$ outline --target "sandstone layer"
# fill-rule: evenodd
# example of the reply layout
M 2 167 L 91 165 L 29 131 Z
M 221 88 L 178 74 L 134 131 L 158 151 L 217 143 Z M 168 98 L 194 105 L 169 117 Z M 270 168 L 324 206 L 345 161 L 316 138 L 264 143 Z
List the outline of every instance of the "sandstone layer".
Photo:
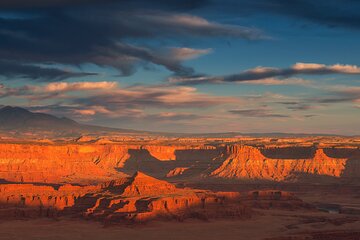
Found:
M 229 155 L 225 161 L 216 169 L 209 174 L 209 175 L 224 178 L 237 178 L 260 179 L 264 179 L 280 181 L 290 177 L 295 174 L 303 173 L 317 175 L 325 175 L 339 178 L 343 174 L 347 160 L 346 158 L 332 158 L 327 156 L 322 149 L 317 149 L 313 157 L 306 159 L 273 159 L 267 158 L 257 149 L 253 147 L 237 145 L 239 146 L 231 146 L 227 148 L 227 152 Z
M 158 178 L 169 179 L 173 181 L 194 181 L 216 179 L 221 179 L 287 181 L 299 181 L 303 175 L 311 177 L 318 176 L 324 176 L 336 179 L 345 179 L 355 182 L 360 176 L 360 148 L 345 148 L 287 147 L 258 147 L 236 144 L 212 144 L 214 145 L 188 143 L 180 145 L 138 144 L 103 143 L 105 144 L 72 142 L 72 143 L 53 144 L 37 143 L 0 144 L 0 180 L 12 182 L 63 183 L 77 183 L 86 184 L 103 182 L 123 176 L 130 175 L 137 171 L 141 171 Z
M 157 219 L 171 219 L 182 220 L 188 218 L 208 219 L 213 218 L 247 218 L 252 216 L 252 208 L 308 208 L 311 207 L 289 193 L 280 191 L 252 191 L 247 193 L 229 192 L 216 192 L 184 188 L 178 188 L 174 185 L 167 182 L 153 178 L 137 171 L 133 176 L 118 179 L 92 186 L 81 186 L 63 185 L 57 188 L 50 186 L 27 184 L 0 184 L 0 217 L 4 219 L 19 218 L 31 218 L 44 216 L 49 217 L 56 217 L 62 215 L 69 215 L 103 221 L 107 223 L 132 222 L 142 222 Z

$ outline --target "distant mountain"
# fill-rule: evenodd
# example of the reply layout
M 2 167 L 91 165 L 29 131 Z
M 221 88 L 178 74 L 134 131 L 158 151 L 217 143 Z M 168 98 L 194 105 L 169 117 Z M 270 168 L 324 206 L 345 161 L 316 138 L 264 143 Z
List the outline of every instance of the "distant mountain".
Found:
M 24 133 L 53 135 L 62 136 L 92 134 L 96 135 L 107 134 L 125 134 L 148 135 L 158 135 L 172 137 L 190 137 L 217 138 L 246 137 L 270 137 L 274 138 L 295 137 L 333 136 L 338 136 L 331 134 L 313 134 L 291 133 L 247 133 L 235 132 L 213 133 L 199 133 L 197 134 L 156 132 L 140 131 L 125 129 L 88 125 L 79 123 L 71 119 L 63 117 L 57 117 L 49 114 L 32 112 L 23 108 L 7 106 L 0 108 L 0 132 L 5 133 L 14 133 L 22 137 Z
M 40 132 L 51 132 L 55 134 L 67 134 L 71 133 L 75 134 L 92 133 L 102 133 L 100 132 L 109 133 L 111 132 L 116 133 L 146 133 L 138 131 L 125 129 L 112 128 L 82 124 L 79 123 L 71 119 L 63 117 L 57 117 L 49 114 L 41 113 L 37 113 L 29 111 L 23 108 L 17 107 L 7 106 L 0 108 L 0 131 L 11 131 L 22 132 L 27 131 L 35 133 Z
M 285 133 L 279 132 L 259 133 L 252 133 L 232 132 L 227 132 L 223 133 L 212 133 L 198 134 L 194 134 L 200 137 L 225 137 L 223 138 L 230 137 L 240 137 L 238 136 L 245 137 L 259 137 L 278 138 L 292 138 L 313 137 L 319 137 L 338 136 L 342 136 L 340 135 L 332 134 L 312 133 Z
M 312 133 L 314 134 L 308 133 L 284 133 L 280 132 L 260 133 L 253 133 L 231 132 L 224 132 L 222 133 L 206 133 L 184 134 L 176 134 L 179 136 L 193 137 L 214 138 L 224 138 L 245 137 L 257 137 L 278 138 L 294 138 L 313 137 L 317 137 L 344 136 L 342 135 L 330 134 Z

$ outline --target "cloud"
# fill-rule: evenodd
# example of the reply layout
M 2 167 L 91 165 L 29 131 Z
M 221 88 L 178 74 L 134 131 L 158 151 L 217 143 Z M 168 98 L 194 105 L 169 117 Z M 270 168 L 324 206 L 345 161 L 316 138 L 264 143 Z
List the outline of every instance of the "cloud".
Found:
M 153 49 L 142 47 L 135 46 L 128 44 L 117 43 L 116 46 L 117 54 L 116 58 L 123 56 L 122 62 L 112 63 L 112 59 L 102 58 L 98 58 L 94 59 L 94 62 L 98 62 L 98 65 L 106 65 L 121 69 L 125 75 L 129 75 L 133 70 L 133 64 L 137 62 L 146 62 L 151 63 L 162 66 L 175 73 L 179 75 L 186 75 L 191 74 L 195 71 L 192 68 L 183 66 L 181 62 L 185 60 L 196 58 L 202 55 L 207 54 L 211 52 L 211 50 L 207 49 L 177 48 Z
M 195 125 L 204 126 L 204 122 L 208 123 L 215 118 L 209 115 L 184 111 L 178 111 L 174 112 L 170 111 L 148 112 L 144 109 L 129 109 L 123 108 L 116 111 L 108 111 L 102 114 L 98 111 L 105 111 L 99 107 L 87 107 L 74 105 L 58 104 L 54 105 L 34 105 L 31 107 L 26 107 L 32 111 L 53 114 L 57 116 L 64 116 L 69 117 L 78 121 L 94 124 L 98 124 L 106 126 L 114 126 L 118 127 L 121 126 L 125 128 L 144 129 L 174 132 L 180 129 L 190 129 Z
M 26 99 L 30 101 L 32 106 L 37 106 L 36 110 L 47 111 L 54 114 L 63 115 L 70 117 L 74 116 L 80 118 L 117 118 L 121 117 L 138 118 L 143 118 L 147 117 L 171 120 L 182 120 L 200 118 L 190 113 L 180 113 L 168 110 L 173 109 L 183 110 L 184 109 L 195 110 L 213 108 L 222 105 L 238 104 L 241 99 L 234 97 L 229 97 L 219 96 L 198 92 L 196 88 L 180 86 L 157 86 L 141 85 L 126 87 L 121 87 L 115 82 L 101 81 L 103 82 L 62 82 L 50 83 L 39 86 L 35 85 L 27 85 L 13 88 L 0 85 L 0 97 L 4 98 L 11 97 L 22 101 Z
M 96 111 L 92 109 L 75 109 L 74 112 L 76 114 L 84 115 L 88 116 L 89 115 L 91 116 L 96 114 Z
M 258 80 L 242 81 L 241 83 L 245 84 L 258 85 L 276 86 L 279 85 L 293 85 L 306 86 L 310 86 L 314 83 L 312 81 L 299 78 L 287 78 L 283 79 L 271 78 L 266 78 L 264 79 Z
M 360 67 L 353 65 L 341 65 L 343 64 L 328 65 L 313 63 L 297 63 L 288 68 L 282 68 L 260 67 L 253 68 L 240 73 L 236 74 L 221 76 L 202 76 L 180 77 L 178 76 L 169 78 L 168 82 L 175 84 L 186 85 L 209 84 L 209 83 L 216 84 L 223 83 L 240 82 L 244 82 L 248 83 L 252 81 L 263 84 L 267 82 L 271 85 L 279 84 L 281 80 L 273 79 L 279 77 L 288 78 L 283 80 L 285 84 L 288 80 L 290 84 L 298 83 L 304 84 L 304 83 L 308 84 L 310 82 L 301 81 L 290 78 L 296 75 L 315 75 L 338 74 L 352 74 L 356 75 L 360 74 Z
M 50 83 L 46 85 L 43 87 L 35 87 L 34 91 L 53 92 L 66 92 L 70 91 L 91 90 L 109 90 L 117 87 L 117 82 L 114 82 L 103 81 L 99 82 L 70 82 L 72 83 L 64 82 L 60 82 Z
M 209 1 L 207 0 L 166 0 L 168 1 L 160 0 L 153 0 L 150 2 L 146 0 L 118 1 L 120 0 L 75 0 L 77 1 L 69 0 L 55 0 L 51 1 L 37 0 L 2 0 L 0 3 L 0 7 L 3 9 L 24 9 L 28 8 L 32 9 L 37 8 L 44 8 L 49 9 L 63 7 L 69 7 L 73 6 L 76 7 L 80 5 L 93 5 L 98 6 L 102 4 L 111 4 L 114 8 L 122 7 L 128 9 L 144 8 L 145 9 L 153 7 L 164 9 L 180 10 L 184 10 L 198 8 L 208 5 Z
M 297 104 L 299 105 L 292 106 L 288 106 L 287 109 L 295 111 L 300 111 L 298 110 L 302 111 L 314 109 L 315 107 L 310 105 L 302 104 Z
M 119 89 L 91 96 L 81 97 L 72 99 L 72 103 L 84 106 L 103 106 L 109 109 L 134 108 L 156 107 L 157 108 L 205 108 L 224 104 L 235 103 L 239 100 L 234 97 L 223 97 L 200 93 L 195 88 L 189 87 L 169 87 L 136 86 L 128 88 Z
M 184 60 L 193 59 L 199 57 L 199 56 L 208 54 L 212 52 L 212 49 L 201 49 L 183 48 L 171 48 L 170 51 L 172 56 L 176 59 L 180 60 Z
M 90 73 L 82 73 L 79 67 L 90 63 L 102 67 L 115 69 L 122 75 L 126 76 L 134 73 L 139 66 L 152 64 L 164 67 L 175 74 L 181 76 L 194 74 L 194 70 L 183 65 L 183 61 L 209 53 L 211 49 L 193 49 L 189 47 L 177 48 L 166 46 L 166 42 L 178 43 L 179 39 L 190 38 L 210 38 L 227 37 L 254 40 L 264 38 L 263 34 L 257 29 L 211 22 L 201 17 L 188 14 L 180 14 L 173 11 L 168 11 L 169 5 L 159 2 L 154 7 L 142 8 L 131 7 L 125 1 L 104 3 L 96 0 L 96 4 L 85 4 L 86 7 L 75 7 L 65 1 L 56 1 L 52 4 L 41 4 L 39 0 L 34 2 L 46 8 L 42 10 L 25 8 L 20 7 L 28 4 L 24 0 L 12 4 L 19 7 L 9 13 L 14 17 L 6 17 L 6 11 L 0 11 L 0 71 L 0 75 L 10 78 L 22 77 L 29 80 L 56 81 L 67 78 L 83 76 Z M 72 73 L 58 67 L 63 65 L 70 66 L 80 71 Z M 11 5 L 10 1 L 6 1 L 3 5 Z M 56 8 L 52 6 L 57 4 L 63 7 Z M 51 5 L 51 10 L 45 7 Z M 12 66 L 7 65 L 11 62 Z
M 289 115 L 273 113 L 268 109 L 238 109 L 236 110 L 229 110 L 230 113 L 243 116 L 244 117 L 263 118 L 287 118 L 292 117 Z
M 186 121 L 191 121 L 189 122 L 196 120 L 213 118 L 209 116 L 204 116 L 192 113 L 182 112 L 160 112 L 162 113 L 154 114 L 150 114 L 146 116 L 145 117 L 146 120 L 155 121 L 171 122 Z
M 112 82 L 103 81 L 99 82 L 70 82 L 72 83 L 64 82 L 56 82 L 50 83 L 43 85 L 26 85 L 24 86 L 11 88 L 1 84 L 0 91 L 0 98 L 3 98 L 13 96 L 31 99 L 32 101 L 37 100 L 47 100 L 51 99 L 64 97 L 66 93 L 75 92 L 85 92 L 89 94 L 92 91 L 100 92 L 103 91 L 114 89 L 118 87 L 117 82 Z
M 309 118 L 316 117 L 319 115 L 313 114 L 308 114 L 303 116 L 305 117 L 303 118 Z
M 84 3 L 94 2 L 96 1 L 86 0 L 76 0 L 78 1 L 64 0 L 46 1 L 40 0 L 4 0 L 0 2 L 0 7 L 4 9 L 5 8 L 16 9 L 36 7 L 51 7 L 68 5 L 73 4 L 77 2 L 77 4 Z
M 348 103 L 352 103 L 355 107 L 360 101 L 360 87 L 358 86 L 337 85 L 329 86 L 325 85 L 325 86 L 320 85 L 315 87 L 323 91 L 318 96 L 314 97 L 299 97 L 291 98 L 279 101 L 275 101 L 275 103 L 283 105 L 289 110 L 298 111 L 315 110 L 313 109 L 322 108 L 333 104 Z
M 291 67 L 296 72 L 300 73 L 319 74 L 339 73 L 346 74 L 360 74 L 360 67 L 359 67 L 355 65 L 342 65 L 344 64 L 327 65 L 315 63 L 297 63 Z
M 95 73 L 81 72 L 77 72 L 65 69 L 57 68 L 51 66 L 47 67 L 38 66 L 33 64 L 29 64 L 17 63 L 13 61 L 0 61 L 0 75 L 4 76 L 7 80 L 16 78 L 21 79 L 31 79 L 41 81 L 58 81 L 69 78 L 74 77 L 83 77 L 87 76 L 98 75 Z
M 319 98 L 313 98 L 309 100 L 311 101 L 315 101 L 319 103 L 327 104 L 336 103 L 344 103 L 348 102 L 357 103 L 360 99 L 360 87 L 356 86 L 334 86 L 327 89 L 331 90 L 326 94 L 329 96 L 327 96 Z
M 213 9 L 218 9 L 231 15 L 244 16 L 244 14 L 251 15 L 262 15 L 266 16 L 273 15 L 284 16 L 289 18 L 305 20 L 306 22 L 320 24 L 329 27 L 340 27 L 352 29 L 360 29 L 360 2 L 356 0 L 294 0 L 290 1 L 282 0 L 223 0 L 221 1 L 211 1 L 207 6 Z
M 298 99 L 295 101 L 280 101 L 275 103 L 279 104 L 284 105 L 287 109 L 295 111 L 303 111 L 312 110 L 317 108 L 317 106 L 312 105 L 312 103 L 306 100 L 302 99 Z
M 317 1 L 306 0 L 298 1 L 287 1 L 271 0 L 274 4 L 268 4 L 266 9 L 277 13 L 293 17 L 301 18 L 310 21 L 332 27 L 360 28 L 360 13 L 359 15 L 360 6 L 359 2 L 354 0 L 336 1 L 338 0 L 332 1 L 321 0 Z
M 134 21 L 132 26 L 145 25 L 149 31 L 164 35 L 172 34 L 181 35 L 203 36 L 212 37 L 230 37 L 241 38 L 251 40 L 255 40 L 267 38 L 261 31 L 255 28 L 251 28 L 240 26 L 229 25 L 212 22 L 200 17 L 187 14 L 174 14 L 162 12 L 143 12 L 140 14 L 131 15 Z M 161 33 L 161 31 L 165 30 L 167 31 L 165 33 Z

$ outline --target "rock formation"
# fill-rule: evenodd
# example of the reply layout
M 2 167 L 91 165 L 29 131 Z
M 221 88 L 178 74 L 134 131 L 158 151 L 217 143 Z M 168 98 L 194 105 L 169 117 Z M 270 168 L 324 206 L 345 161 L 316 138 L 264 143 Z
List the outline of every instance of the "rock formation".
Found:
M 132 174 L 138 170 L 146 172 L 158 177 L 164 177 L 169 170 L 182 165 L 190 165 L 196 167 L 196 161 L 201 160 L 210 161 L 219 151 L 215 148 L 209 148 L 205 146 L 175 146 L 147 145 L 113 144 L 69 143 L 67 144 L 0 144 L 0 179 L 17 182 L 76 183 L 84 183 L 101 182 L 120 176 L 118 170 L 127 174 Z M 164 155 L 159 154 L 164 150 Z M 206 165 L 202 170 L 206 169 Z
M 166 176 L 166 177 L 170 178 L 168 177 L 175 177 L 183 174 L 187 171 L 186 170 L 190 169 L 187 167 L 178 167 L 176 168 L 175 168 L 168 172 Z
M 271 208 L 275 207 L 284 208 L 308 208 L 309 206 L 289 193 L 280 191 L 254 191 L 246 193 L 230 192 L 215 192 L 185 188 L 178 188 L 174 185 L 151 177 L 137 171 L 133 176 L 118 179 L 92 186 L 81 186 L 63 185 L 59 187 L 28 184 L 0 184 L 0 217 L 7 219 L 14 218 L 55 217 L 61 215 L 69 215 L 98 220 L 108 223 L 129 222 L 142 222 L 154 219 L 173 219 L 182 220 L 188 218 L 198 218 L 203 219 L 225 217 L 247 218 L 251 216 L 253 208 Z
M 65 145 L 15 144 L 0 144 L 0 179 L 17 182 L 33 182 L 56 183 L 68 182 L 77 183 L 82 183 L 99 182 L 112 179 L 116 177 L 122 176 L 113 168 L 122 166 L 124 160 L 128 159 L 128 147 L 107 145 L 89 145 L 69 144 Z
M 51 216 L 63 214 L 71 214 L 99 220 L 114 221 L 116 222 L 121 220 L 130 221 L 143 221 L 155 218 L 176 218 L 191 217 L 192 211 L 201 211 L 208 216 L 214 214 L 218 214 L 213 206 L 232 209 L 231 201 L 235 201 L 236 205 L 233 215 L 240 217 L 248 217 L 251 211 L 247 206 L 241 204 L 230 197 L 226 200 L 226 194 L 217 194 L 213 192 L 189 189 L 180 189 L 169 183 L 151 177 L 139 172 L 130 177 L 115 180 L 94 186 L 80 186 L 64 185 L 56 189 L 52 186 L 39 186 L 31 184 L 4 184 L 0 185 L 0 217 L 5 218 Z M 230 194 L 227 196 L 235 196 Z
M 262 179 L 280 181 L 284 180 L 294 174 L 299 173 L 303 173 L 319 175 L 324 175 L 336 177 L 340 177 L 344 170 L 347 159 L 331 158 L 326 155 L 322 149 L 317 149 L 313 158 L 307 159 L 271 159 L 267 158 L 257 149 L 251 146 L 239 145 L 233 145 L 235 146 L 230 146 L 226 149 L 228 156 L 226 160 L 216 169 L 210 173 L 210 176 L 225 178 L 252 179 Z
M 230 179 L 259 179 L 275 181 L 294 180 L 298 174 L 308 174 L 316 176 L 327 176 L 337 178 L 346 177 L 350 179 L 359 178 L 359 170 L 359 149 L 309 149 L 314 154 L 307 158 L 297 158 L 299 149 L 295 148 L 294 158 L 289 158 L 291 151 L 287 148 L 285 156 L 281 156 L 281 149 L 262 149 L 245 145 L 229 145 L 210 146 L 202 144 L 194 145 L 175 145 L 171 146 L 150 144 L 146 145 L 140 144 L 134 144 L 106 143 L 102 144 L 83 142 L 72 143 L 30 143 L 26 144 L 20 143 L 0 143 L 0 179 L 13 182 L 66 183 L 80 183 L 85 184 L 102 182 L 126 175 L 131 175 L 138 170 L 158 178 L 165 178 L 180 179 L 188 181 L 213 178 Z M 266 155 L 277 156 L 280 158 L 271 158 Z

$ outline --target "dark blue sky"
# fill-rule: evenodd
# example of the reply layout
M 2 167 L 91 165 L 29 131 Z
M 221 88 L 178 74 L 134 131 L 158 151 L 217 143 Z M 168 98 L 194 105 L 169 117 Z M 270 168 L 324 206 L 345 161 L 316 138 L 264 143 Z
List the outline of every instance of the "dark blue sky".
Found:
M 360 118 L 360 2 L 353 0 L 312 1 L 308 0 L 255 0 L 143 1 L 77 1 L 5 0 L 0 2 L 0 105 L 19 105 L 33 110 L 69 117 L 83 122 L 118 127 L 151 130 L 186 132 L 212 132 L 231 131 L 254 132 L 279 132 L 360 134 L 359 122 Z

